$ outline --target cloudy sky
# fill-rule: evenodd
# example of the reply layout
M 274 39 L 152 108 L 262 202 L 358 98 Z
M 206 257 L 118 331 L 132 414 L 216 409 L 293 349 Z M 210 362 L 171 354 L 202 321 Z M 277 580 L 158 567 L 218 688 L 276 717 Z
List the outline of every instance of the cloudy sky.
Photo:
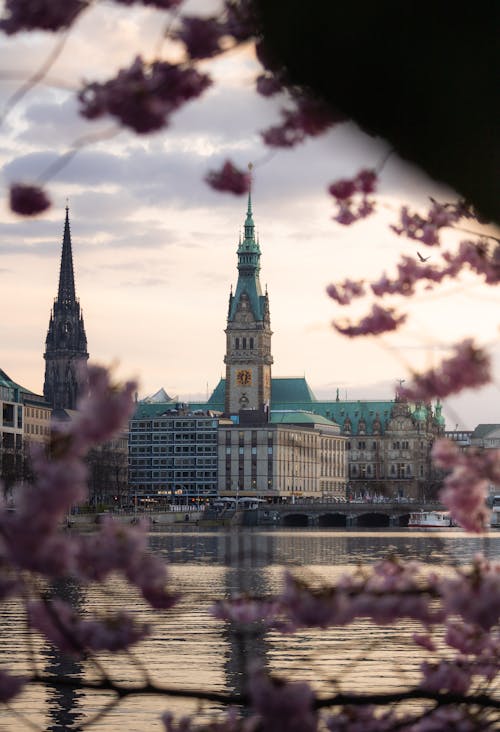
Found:
M 454 194 L 393 155 L 384 168 L 377 215 L 348 229 L 332 221 L 333 207 L 325 190 L 331 181 L 378 164 L 389 148 L 386 142 L 363 135 L 354 124 L 342 124 L 326 135 L 295 150 L 272 153 L 261 144 L 258 131 L 276 122 L 283 99 L 265 100 L 253 91 L 258 69 L 251 48 L 231 54 L 207 65 L 216 82 L 203 98 L 186 106 L 164 132 L 142 138 L 121 130 L 110 137 L 111 120 L 89 123 L 79 118 L 74 92 L 81 80 L 104 80 L 129 63 L 137 52 L 152 60 L 160 38 L 159 16 L 154 10 L 125 8 L 110 3 L 99 4 L 80 19 L 44 83 L 30 91 L 4 119 L 0 144 L 4 194 L 10 180 L 35 181 L 83 135 L 101 133 L 104 138 L 82 149 L 48 184 L 54 205 L 46 215 L 29 221 L 11 216 L 4 202 L 0 215 L 0 365 L 14 380 L 39 393 L 43 384 L 43 351 L 51 304 L 56 295 L 65 206 L 69 199 L 77 294 L 82 304 L 91 359 L 115 365 L 120 376 L 139 378 L 141 396 L 164 387 L 170 395 L 190 400 L 210 392 L 224 373 L 225 323 L 230 286 L 236 282 L 236 250 L 247 201 L 228 194 L 216 194 L 203 182 L 204 174 L 230 156 L 240 167 L 254 161 L 254 217 L 262 248 L 262 280 L 270 295 L 275 376 L 305 375 L 317 396 L 334 395 L 337 386 L 347 398 L 392 398 L 396 380 L 437 363 L 451 343 L 471 334 L 493 351 L 497 381 L 500 370 L 497 316 L 500 294 L 470 278 L 431 292 L 421 292 L 413 303 L 394 301 L 411 312 L 406 326 L 397 335 L 349 341 L 331 328 L 332 318 L 361 316 L 370 309 L 367 301 L 344 312 L 325 295 L 327 284 L 347 277 L 377 279 L 384 270 L 391 274 L 401 253 L 415 255 L 416 244 L 398 237 L 387 229 L 402 203 L 423 207 L 430 196 L 451 201 Z M 2 107 L 27 76 L 37 70 L 57 41 L 52 35 L 39 33 L 0 39 L 4 62 L 0 88 Z M 499 422 L 497 385 L 446 403 L 447 426 L 473 427 L 479 422 Z

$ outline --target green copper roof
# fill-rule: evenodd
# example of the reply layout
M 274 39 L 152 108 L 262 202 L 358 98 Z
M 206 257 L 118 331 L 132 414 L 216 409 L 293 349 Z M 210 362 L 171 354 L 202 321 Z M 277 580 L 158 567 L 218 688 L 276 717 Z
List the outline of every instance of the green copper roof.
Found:
M 343 429 L 346 422 L 350 422 L 352 434 L 358 434 L 361 425 L 365 434 L 383 433 L 391 416 L 391 412 L 394 405 L 394 401 L 359 401 L 317 400 L 304 377 L 297 378 L 273 378 L 271 393 L 271 411 L 306 412 L 321 416 L 330 421 L 338 424 Z M 224 412 L 225 379 L 221 379 L 207 402 L 190 403 L 190 409 L 208 409 Z M 377 431 L 377 421 L 381 424 Z
M 300 377 L 298 378 L 278 378 L 272 379 L 272 396 L 273 404 L 286 404 L 295 402 L 299 403 L 308 402 L 316 402 L 316 398 L 310 388 L 305 378 Z
M 0 386 L 7 388 L 12 389 L 17 391 L 15 399 L 16 403 L 20 398 L 25 399 L 34 399 L 38 402 L 42 403 L 45 401 L 42 396 L 35 393 L 13 381 L 1 368 L 0 371 Z
M 421 421 L 425 421 L 427 418 L 427 410 L 425 406 L 420 404 L 417 407 L 413 412 L 412 415 L 416 420 Z
M 180 413 L 181 417 L 193 415 L 197 417 L 210 416 L 205 413 L 210 409 L 205 405 L 199 407 L 193 404 L 185 405 L 187 404 L 172 401 L 168 402 L 137 402 L 135 408 L 132 419 L 156 419 L 165 416 L 170 417 Z M 188 412 L 185 412 L 187 406 Z
M 270 422 L 274 424 L 317 425 L 321 425 L 339 428 L 337 424 L 322 416 L 311 412 L 299 411 L 291 411 L 271 411 L 270 418 Z
M 442 426 L 446 425 L 445 424 L 445 419 L 443 415 L 442 414 L 442 406 L 441 402 L 438 401 L 435 406 L 435 419 L 436 423 Z

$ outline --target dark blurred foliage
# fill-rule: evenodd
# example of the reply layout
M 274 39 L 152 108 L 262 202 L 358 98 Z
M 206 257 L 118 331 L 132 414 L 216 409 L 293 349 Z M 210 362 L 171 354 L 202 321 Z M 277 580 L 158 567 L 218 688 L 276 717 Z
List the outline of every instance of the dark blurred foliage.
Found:
M 500 221 L 499 190 L 500 153 L 499 149 L 498 50 L 500 3 L 496 0 L 481 0 L 462 4 L 445 0 L 379 0 L 375 2 L 342 2 L 332 0 L 256 0 L 260 10 L 264 42 L 264 54 L 271 66 L 284 64 L 292 82 L 307 86 L 326 100 L 336 109 L 354 120 L 366 131 L 386 138 L 402 157 L 417 164 L 435 179 L 446 183 L 473 204 L 483 219 Z

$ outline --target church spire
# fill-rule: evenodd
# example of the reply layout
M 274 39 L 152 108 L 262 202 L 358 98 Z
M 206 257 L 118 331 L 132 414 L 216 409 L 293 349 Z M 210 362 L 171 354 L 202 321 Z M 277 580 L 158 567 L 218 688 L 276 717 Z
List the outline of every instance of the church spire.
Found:
M 71 236 L 69 220 L 69 208 L 66 204 L 66 213 L 64 229 L 62 250 L 61 257 L 58 296 L 57 300 L 61 304 L 65 303 L 69 305 L 75 303 L 76 299 L 74 277 Z
M 83 318 L 75 292 L 75 287 L 71 235 L 69 221 L 69 210 L 67 205 L 60 264 L 58 295 L 54 302 L 50 317 L 46 340 L 46 346 L 44 355 L 45 365 L 44 396 L 55 409 L 76 409 L 79 397 L 87 390 L 87 377 L 86 366 L 88 358 L 86 337 Z

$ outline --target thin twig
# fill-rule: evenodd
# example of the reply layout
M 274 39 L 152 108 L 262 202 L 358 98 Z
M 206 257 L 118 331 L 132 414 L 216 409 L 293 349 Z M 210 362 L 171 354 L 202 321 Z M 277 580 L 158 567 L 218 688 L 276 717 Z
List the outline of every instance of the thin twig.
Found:
M 71 149 L 62 155 L 53 163 L 46 168 L 38 177 L 37 182 L 42 184 L 49 180 L 67 165 L 76 155 L 81 149 L 90 144 L 114 137 L 122 131 L 119 126 L 116 125 L 100 132 L 90 133 L 79 138 L 74 142 Z
M 107 715 L 120 703 L 122 699 L 118 697 L 109 702 L 91 717 L 76 727 L 71 728 L 72 732 L 81 732 L 85 729 L 95 724 L 101 720 Z
M 74 18 L 83 13 L 92 3 L 90 1 L 86 8 L 83 9 L 77 8 L 68 28 L 64 31 L 40 68 L 8 99 L 0 116 L 0 125 L 4 122 L 8 114 L 21 99 L 44 78 L 61 54 L 74 27 L 73 22 Z
M 20 720 L 26 725 L 37 732 L 43 732 L 43 728 L 38 725 L 21 712 L 12 707 L 8 702 L 5 705 L 9 712 L 11 714 Z

